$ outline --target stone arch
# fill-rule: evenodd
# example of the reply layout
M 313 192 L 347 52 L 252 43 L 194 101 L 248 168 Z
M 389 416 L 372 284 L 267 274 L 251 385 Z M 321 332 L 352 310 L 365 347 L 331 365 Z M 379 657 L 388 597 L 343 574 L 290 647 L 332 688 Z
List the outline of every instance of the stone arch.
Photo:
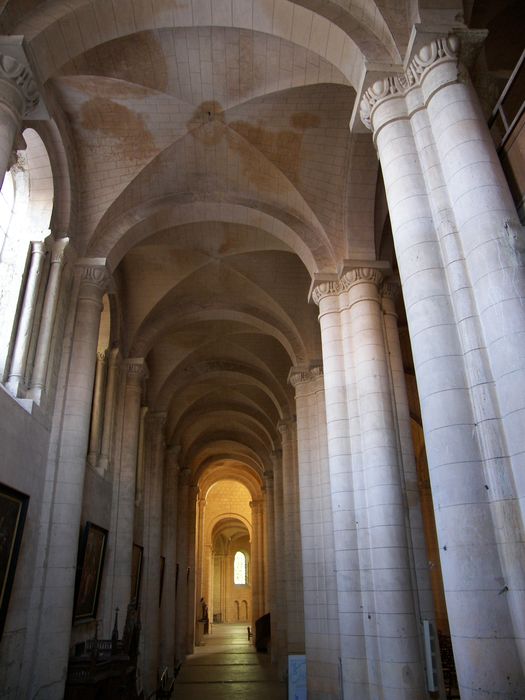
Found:
M 210 26 L 235 27 L 270 34 L 292 40 L 301 47 L 314 49 L 320 56 L 329 60 L 357 87 L 365 56 L 370 60 L 399 61 L 400 57 L 390 30 L 384 19 L 377 3 L 343 7 L 334 1 L 327 3 L 323 17 L 319 12 L 319 5 L 308 0 L 294 3 L 287 0 L 273 0 L 270 6 L 253 7 L 251 2 L 223 3 L 215 8 L 213 3 L 206 5 L 195 0 L 172 7 L 163 7 L 137 15 L 131 0 L 116 0 L 109 15 L 101 5 L 83 0 L 76 0 L 67 4 L 55 3 L 54 7 L 35 12 L 27 24 L 22 20 L 17 24 L 13 21 L 15 33 L 25 34 L 28 42 L 33 49 L 43 82 L 56 73 L 62 66 L 81 52 L 130 33 L 173 27 Z M 74 26 L 97 26 L 98 30 L 78 44 L 76 32 L 62 32 L 61 24 L 67 21 Z M 52 56 L 38 49 L 46 44 L 56 46 Z M 59 31 L 61 41 L 56 40 Z
M 110 267 L 114 270 L 128 250 L 146 239 L 154 233 L 187 223 L 199 223 L 205 221 L 217 221 L 225 223 L 238 223 L 255 227 L 270 234 L 279 240 L 292 251 L 296 253 L 310 273 L 335 268 L 335 263 L 324 235 L 303 221 L 269 207 L 262 202 L 244 201 L 215 201 L 211 200 L 189 201 L 187 194 L 154 200 L 154 201 L 127 211 L 116 220 L 109 221 L 97 233 L 89 248 L 89 256 L 107 258 Z

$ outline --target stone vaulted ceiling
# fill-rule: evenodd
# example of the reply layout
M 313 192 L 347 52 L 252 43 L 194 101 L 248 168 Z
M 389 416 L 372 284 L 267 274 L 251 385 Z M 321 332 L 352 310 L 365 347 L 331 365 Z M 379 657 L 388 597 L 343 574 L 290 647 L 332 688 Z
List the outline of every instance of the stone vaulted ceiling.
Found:
M 312 274 L 334 271 L 345 257 L 374 258 L 374 202 L 378 164 L 369 135 L 351 135 L 348 126 L 364 61 L 399 64 L 419 9 L 412 0 L 339 0 L 290 2 L 286 0 L 15 0 L 3 3 L 2 30 L 24 36 L 52 115 L 70 137 L 67 146 L 71 207 L 69 234 L 80 255 L 106 258 L 115 276 L 117 300 L 113 307 L 126 355 L 145 358 L 149 369 L 148 404 L 151 410 L 168 412 L 167 441 L 181 446 L 181 461 L 195 470 L 219 462 L 244 464 L 255 473 L 268 468 L 279 441 L 276 424 L 293 413 L 293 392 L 286 379 L 291 366 L 318 362 L 321 356 L 316 307 L 306 302 Z M 432 2 L 420 3 L 425 12 L 432 12 Z

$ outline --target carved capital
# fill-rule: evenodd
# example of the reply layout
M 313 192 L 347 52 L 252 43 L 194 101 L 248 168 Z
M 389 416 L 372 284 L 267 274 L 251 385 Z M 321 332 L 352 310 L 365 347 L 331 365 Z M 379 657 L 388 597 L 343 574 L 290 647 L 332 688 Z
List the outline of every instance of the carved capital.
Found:
M 288 382 L 295 387 L 300 384 L 312 381 L 323 375 L 323 370 L 322 366 L 315 366 L 310 368 L 304 367 L 292 367 L 288 376 Z
M 342 290 L 338 280 L 327 280 L 325 281 L 313 281 L 311 289 L 311 297 L 315 304 L 319 305 L 321 300 L 327 297 L 339 295 Z
M 0 79 L 7 82 L 19 92 L 23 102 L 21 117 L 25 117 L 38 105 L 39 99 L 39 94 L 31 72 L 28 68 L 11 56 L 0 53 Z
M 127 383 L 134 385 L 142 385 L 143 381 L 148 377 L 148 369 L 146 364 L 144 358 L 130 358 L 126 360 L 126 365 Z
M 403 96 L 412 88 L 419 85 L 427 71 L 439 63 L 446 62 L 453 62 L 457 64 L 460 50 L 460 39 L 455 35 L 435 39 L 420 49 L 409 64 L 405 72 L 396 75 L 388 76 L 375 82 L 364 94 L 360 103 L 360 116 L 363 123 L 368 129 L 372 130 L 372 112 L 377 105 L 392 97 Z
M 382 283 L 381 292 L 382 297 L 392 300 L 394 302 L 399 298 L 401 291 L 401 286 L 399 280 L 389 280 Z
M 107 350 L 105 350 L 101 352 L 97 352 L 97 359 L 98 363 L 105 364 L 108 358 L 108 354 Z
M 272 470 L 265 470 L 263 475 L 266 482 L 268 486 L 273 482 L 274 475 Z
M 62 264 L 64 260 L 65 254 L 66 249 L 69 243 L 69 238 L 66 237 L 55 240 L 52 244 L 51 249 L 51 258 L 50 260 L 51 264 Z
M 341 284 L 344 290 L 347 291 L 353 286 L 360 283 L 373 283 L 378 289 L 384 278 L 382 271 L 374 267 L 357 267 L 347 271 L 342 275 Z
M 167 412 L 161 411 L 153 411 L 148 413 L 146 417 L 146 421 L 150 426 L 155 427 L 159 429 L 163 429 L 164 425 L 165 425 L 167 416 Z
M 80 298 L 93 298 L 100 301 L 106 289 L 109 282 L 109 273 L 105 265 L 93 265 L 78 263 L 81 270 L 81 281 L 79 295 Z

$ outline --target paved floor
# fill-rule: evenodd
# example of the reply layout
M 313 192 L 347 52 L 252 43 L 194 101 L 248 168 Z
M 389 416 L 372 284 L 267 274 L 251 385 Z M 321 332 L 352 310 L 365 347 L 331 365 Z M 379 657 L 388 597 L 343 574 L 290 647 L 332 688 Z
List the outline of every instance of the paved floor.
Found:
M 265 654 L 257 654 L 253 645 L 247 641 L 247 624 L 215 624 L 210 635 L 205 636 L 203 645 L 196 647 L 196 653 L 186 658 L 175 684 L 173 700 L 269 700 L 286 700 L 286 685 L 278 680 L 275 669 L 271 666 L 269 656 Z

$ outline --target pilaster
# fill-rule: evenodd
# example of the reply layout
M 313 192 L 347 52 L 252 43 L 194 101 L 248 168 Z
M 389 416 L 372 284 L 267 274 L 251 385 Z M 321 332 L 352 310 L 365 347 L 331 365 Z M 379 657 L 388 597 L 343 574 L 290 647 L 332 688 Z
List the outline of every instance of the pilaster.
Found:
M 47 556 L 40 610 L 42 617 L 39 622 L 36 649 L 50 649 L 53 653 L 49 656 L 36 653 L 36 661 L 32 677 L 31 696 L 37 695 L 40 689 L 48 686 L 63 687 L 65 680 L 63 669 L 67 667 L 72 616 L 78 542 L 89 428 L 102 295 L 110 278 L 104 266 L 85 265 L 80 270 L 80 285 L 73 336 L 59 450 L 55 472 L 55 488 L 52 493 L 48 528 Z

